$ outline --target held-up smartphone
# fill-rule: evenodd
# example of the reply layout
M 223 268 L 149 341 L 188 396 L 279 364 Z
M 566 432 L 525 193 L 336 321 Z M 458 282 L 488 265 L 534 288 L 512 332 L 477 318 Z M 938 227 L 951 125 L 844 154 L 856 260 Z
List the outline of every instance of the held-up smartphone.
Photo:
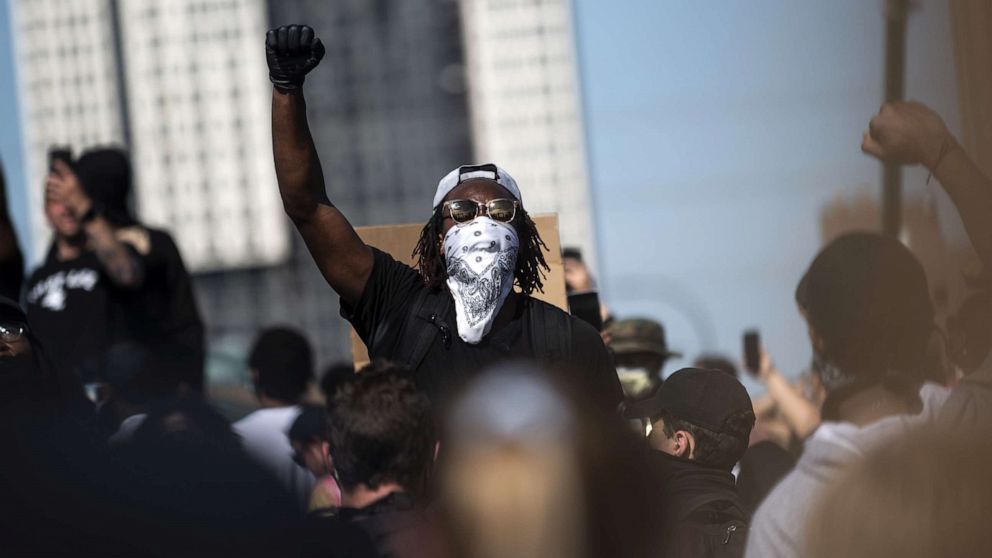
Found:
M 752 376 L 757 376 L 760 370 L 761 362 L 760 345 L 760 333 L 755 329 L 750 329 L 745 331 L 743 336 L 744 354 L 744 363 L 747 370 Z
M 59 160 L 70 166 L 72 165 L 72 156 L 71 149 L 65 146 L 54 146 L 49 149 L 48 160 L 50 172 L 57 172 L 54 164 L 56 160 Z
M 602 317 L 600 311 L 600 305 L 597 292 L 593 291 L 568 294 L 568 301 L 571 314 L 576 317 L 590 324 L 598 331 L 602 331 L 603 325 Z

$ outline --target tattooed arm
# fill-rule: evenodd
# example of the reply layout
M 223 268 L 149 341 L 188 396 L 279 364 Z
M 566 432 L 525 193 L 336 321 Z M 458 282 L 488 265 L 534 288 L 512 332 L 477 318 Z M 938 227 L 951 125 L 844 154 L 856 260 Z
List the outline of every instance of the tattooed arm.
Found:
M 104 216 L 96 214 L 81 224 L 87 237 L 88 247 L 93 250 L 103 267 L 104 271 L 113 283 L 121 287 L 134 288 L 141 286 L 144 279 L 144 269 L 140 258 L 116 237 L 114 227 Z M 78 178 L 66 164 L 61 161 L 55 161 L 55 172 L 49 174 L 46 186 L 46 196 L 66 204 L 77 217 L 81 219 L 87 216 L 93 206 L 93 202 L 83 190 Z
M 115 285 L 131 288 L 139 287 L 143 283 L 144 277 L 144 268 L 139 257 L 115 236 L 113 226 L 103 217 L 98 215 L 83 225 L 88 239 L 89 247 L 93 249 L 105 271 Z

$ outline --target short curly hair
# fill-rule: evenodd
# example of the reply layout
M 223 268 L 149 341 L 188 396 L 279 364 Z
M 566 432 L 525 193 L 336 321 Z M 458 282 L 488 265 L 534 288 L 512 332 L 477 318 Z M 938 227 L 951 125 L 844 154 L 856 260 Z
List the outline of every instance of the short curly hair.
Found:
M 726 417 L 720 433 L 681 419 L 664 410 L 652 422 L 664 420 L 663 431 L 666 437 L 671 438 L 678 431 L 687 431 L 695 438 L 693 460 L 701 464 L 730 471 L 743 456 L 748 446 L 749 436 L 755 422 L 755 414 L 747 409 L 735 411 Z
M 342 383 L 328 404 L 329 450 L 339 482 L 344 489 L 352 489 L 363 484 L 374 490 L 384 483 L 397 483 L 410 493 L 419 494 L 423 489 L 432 466 L 436 439 L 430 404 L 425 394 L 416 387 L 407 370 L 390 364 L 380 364 L 368 367 Z

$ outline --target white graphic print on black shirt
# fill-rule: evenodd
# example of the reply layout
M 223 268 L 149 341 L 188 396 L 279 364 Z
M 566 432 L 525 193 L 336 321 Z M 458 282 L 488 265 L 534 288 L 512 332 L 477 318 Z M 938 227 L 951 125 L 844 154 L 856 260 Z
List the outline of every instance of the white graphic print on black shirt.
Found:
M 72 289 L 82 289 L 86 291 L 92 291 L 99 280 L 99 274 L 95 269 L 84 268 L 57 272 L 32 286 L 27 296 L 27 304 L 37 304 L 49 310 L 56 311 L 61 311 L 65 309 L 67 295 L 66 291 Z
M 26 291 L 26 307 L 29 324 L 53 363 L 62 370 L 76 373 L 85 381 L 92 381 L 98 373 L 99 359 L 106 349 L 110 322 L 108 281 L 101 271 L 100 263 L 93 252 L 85 251 L 80 257 L 66 261 L 60 261 L 52 255 L 28 279 Z

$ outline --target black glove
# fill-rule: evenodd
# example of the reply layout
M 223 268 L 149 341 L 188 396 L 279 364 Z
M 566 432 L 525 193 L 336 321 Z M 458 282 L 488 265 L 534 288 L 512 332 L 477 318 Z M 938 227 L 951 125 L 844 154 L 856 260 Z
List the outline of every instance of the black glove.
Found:
M 277 89 L 284 91 L 298 89 L 302 86 L 306 74 L 318 65 L 326 52 L 320 38 L 315 38 L 313 29 L 305 25 L 288 25 L 269 30 L 266 36 L 266 54 L 270 80 Z

